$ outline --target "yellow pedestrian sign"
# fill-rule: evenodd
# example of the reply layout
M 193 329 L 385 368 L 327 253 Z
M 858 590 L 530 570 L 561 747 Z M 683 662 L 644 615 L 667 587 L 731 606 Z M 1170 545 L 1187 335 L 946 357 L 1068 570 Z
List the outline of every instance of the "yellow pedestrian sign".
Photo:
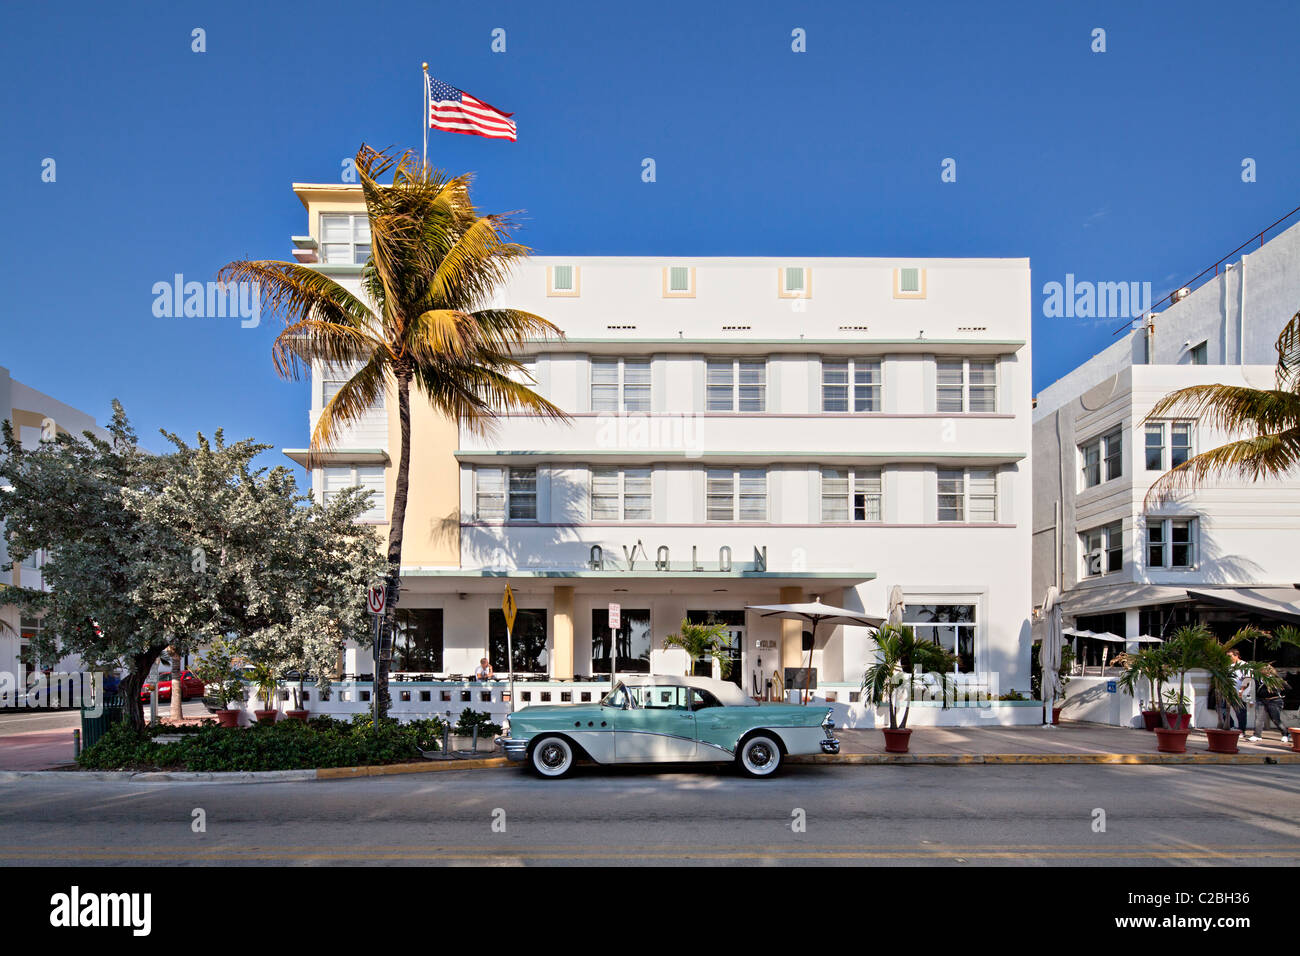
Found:
M 517 611 L 517 605 L 512 590 L 508 584 L 506 584 L 501 605 L 507 628 L 512 630 Z

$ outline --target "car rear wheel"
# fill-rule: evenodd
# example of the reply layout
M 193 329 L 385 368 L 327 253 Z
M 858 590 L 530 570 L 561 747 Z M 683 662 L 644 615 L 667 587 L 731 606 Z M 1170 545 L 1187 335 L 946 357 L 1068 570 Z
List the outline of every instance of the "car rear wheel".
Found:
M 570 772 L 575 762 L 573 746 L 566 739 L 556 736 L 542 738 L 534 747 L 531 756 L 531 762 L 534 769 L 540 776 L 553 779 L 563 777 Z
M 744 741 L 741 745 L 736 758 L 737 765 L 745 775 L 758 778 L 774 775 L 781 765 L 782 756 L 780 746 L 774 737 L 766 734 L 755 734 Z

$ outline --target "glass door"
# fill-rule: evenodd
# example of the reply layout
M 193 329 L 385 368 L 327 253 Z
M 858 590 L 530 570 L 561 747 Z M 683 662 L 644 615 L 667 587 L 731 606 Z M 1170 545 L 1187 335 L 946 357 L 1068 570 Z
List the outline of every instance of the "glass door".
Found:
M 719 659 L 722 666 L 722 677 L 743 688 L 743 653 L 745 638 L 745 612 L 741 610 L 718 610 L 696 611 L 687 612 L 687 619 L 691 624 L 711 625 L 720 624 L 726 629 L 728 637 L 728 654 L 725 660 Z M 711 661 L 701 661 L 696 663 L 696 672 L 698 676 L 712 676 Z

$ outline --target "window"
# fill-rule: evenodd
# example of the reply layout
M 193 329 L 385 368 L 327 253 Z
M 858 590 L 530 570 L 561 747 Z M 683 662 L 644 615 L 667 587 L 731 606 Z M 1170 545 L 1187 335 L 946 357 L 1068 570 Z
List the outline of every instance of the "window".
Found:
M 1083 567 L 1082 572 L 1084 577 L 1094 577 L 1121 570 L 1123 565 L 1123 548 L 1122 525 L 1119 521 L 1109 525 L 1083 532 L 1080 536 L 1083 549 Z
M 1172 468 L 1184 464 L 1192 455 L 1192 422 L 1178 422 L 1162 423 L 1158 422 L 1146 424 L 1146 447 L 1145 464 L 1147 470 L 1162 471 L 1166 469 L 1164 452 L 1166 429 L 1168 429 L 1170 454 L 1168 467 Z
M 488 614 L 488 650 L 486 655 L 498 678 L 508 672 L 512 655 L 514 671 L 529 673 L 548 673 L 548 645 L 547 612 L 544 608 L 519 608 L 507 642 L 506 618 L 499 608 L 490 608 Z
M 766 359 L 740 360 L 708 360 L 706 372 L 706 407 L 708 411 L 741 412 L 761 412 L 765 410 L 766 372 Z
M 322 378 L 322 407 L 328 404 L 347 382 L 360 370 L 361 366 L 357 365 L 346 366 L 332 365 L 322 366 L 321 374 Z M 381 390 L 376 404 L 369 409 L 367 413 L 380 412 L 384 409 L 384 394 Z M 386 424 L 386 419 L 381 414 L 378 418 Z
M 1108 481 L 1122 476 L 1122 429 L 1115 430 L 1080 446 L 1083 486 L 1087 488 L 1100 484 L 1104 480 Z M 1150 453 L 1150 438 L 1148 434 L 1148 456 Z
M 1208 341 L 1203 341 L 1189 350 L 1191 364 L 1196 365 L 1208 365 Z
M 997 364 L 995 359 L 939 358 L 936 363 L 936 410 L 941 413 L 994 413 L 997 409 Z
M 882 488 L 881 473 L 879 469 L 861 471 L 839 468 L 823 468 L 821 474 L 822 522 L 868 521 L 873 522 L 882 520 Z
M 592 609 L 592 640 L 591 665 L 593 674 L 610 672 L 611 648 L 614 652 L 616 670 L 622 672 L 650 673 L 651 621 L 649 609 L 622 609 L 620 615 L 620 628 L 612 633 L 608 625 L 608 612 L 605 607 Z
M 707 520 L 716 521 L 741 521 L 767 521 L 767 471 L 760 469 L 708 469 L 706 473 L 706 500 Z
M 343 465 L 322 468 L 323 492 L 323 501 L 327 504 L 339 493 L 345 489 L 358 486 L 372 493 L 369 500 L 369 507 L 358 519 L 365 522 L 382 522 L 385 518 L 386 509 L 385 492 L 385 467 L 381 465 Z
M 537 520 L 536 493 L 537 473 L 535 468 L 500 468 L 486 467 L 476 469 L 475 514 L 479 520 L 504 520 L 508 514 L 510 520 Z
M 824 360 L 822 362 L 822 390 L 823 412 L 875 412 L 881 410 L 881 363 L 877 360 Z
M 438 672 L 443 670 L 443 611 L 439 608 L 397 608 L 396 613 L 396 631 L 394 636 L 392 670 L 402 672 Z
M 779 270 L 779 295 L 783 298 L 809 298 L 811 282 L 810 270 L 802 267 L 786 267 Z
M 926 269 L 914 267 L 904 267 L 893 270 L 894 282 L 894 289 L 893 293 L 895 298 L 926 298 Z
M 937 518 L 941 522 L 993 523 L 997 521 L 997 473 L 991 469 L 945 470 L 941 468 L 938 472 L 937 492 Z
M 547 296 L 566 296 L 575 297 L 580 294 L 580 267 L 573 265 L 553 265 L 547 269 L 548 281 Z
M 652 519 L 651 468 L 636 468 L 601 467 L 591 469 L 591 521 L 648 521 Z
M 1168 518 L 1164 519 L 1150 519 L 1147 523 L 1147 568 L 1152 569 L 1189 569 L 1195 567 L 1195 519 Z
M 591 409 L 596 412 L 614 412 L 645 413 L 651 411 L 651 359 L 601 358 L 591 359 Z
M 371 246 L 370 226 L 367 214 L 326 214 L 321 217 L 321 239 L 322 261 L 327 264 L 364 264 L 370 256 Z
M 957 656 L 956 670 L 963 673 L 974 672 L 975 665 L 976 606 L 963 604 L 951 605 L 930 604 L 918 605 L 908 603 L 904 605 L 902 617 L 903 623 L 911 626 L 917 639 L 933 641 Z
M 663 297 L 695 297 L 695 269 L 691 267 L 680 266 L 664 267 L 663 274 Z

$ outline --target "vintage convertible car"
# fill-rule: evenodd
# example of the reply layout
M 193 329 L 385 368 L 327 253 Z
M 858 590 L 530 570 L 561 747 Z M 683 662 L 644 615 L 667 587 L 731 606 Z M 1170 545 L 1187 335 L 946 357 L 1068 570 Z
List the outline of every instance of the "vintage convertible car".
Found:
M 732 683 L 707 678 L 639 675 L 625 677 L 596 705 L 532 705 L 510 715 L 498 740 L 510 760 L 527 762 L 544 778 L 558 778 L 567 774 L 578 760 L 586 758 L 600 764 L 734 762 L 743 773 L 756 778 L 774 775 L 786 755 L 839 753 L 828 708 L 785 704 L 758 704 Z

